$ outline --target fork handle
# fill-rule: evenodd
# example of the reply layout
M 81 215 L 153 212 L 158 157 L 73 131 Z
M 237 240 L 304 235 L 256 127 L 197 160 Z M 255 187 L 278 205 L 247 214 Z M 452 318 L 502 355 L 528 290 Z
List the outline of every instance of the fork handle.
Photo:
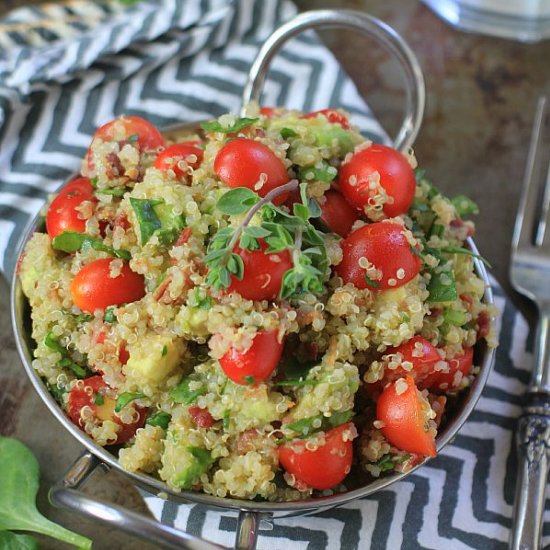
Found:
M 532 391 L 525 396 L 527 400 L 523 415 L 519 419 L 517 432 L 518 466 L 518 473 L 515 504 L 510 544 L 511 550 L 538 550 L 541 545 L 542 519 L 545 506 L 545 497 L 549 460 L 548 456 L 550 431 L 550 396 L 548 392 Z

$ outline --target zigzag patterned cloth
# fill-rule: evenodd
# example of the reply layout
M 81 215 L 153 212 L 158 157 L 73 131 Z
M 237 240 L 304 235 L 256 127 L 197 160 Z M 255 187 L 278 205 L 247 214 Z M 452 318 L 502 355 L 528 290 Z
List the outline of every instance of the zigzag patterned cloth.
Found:
M 68 2 L 18 10 L 0 22 L 0 269 L 8 276 L 13 270 L 17 246 L 25 227 L 60 183 L 77 170 L 96 126 L 122 113 L 146 117 L 159 126 L 181 121 L 195 121 L 237 111 L 248 68 L 263 41 L 279 25 L 297 12 L 289 0 L 149 0 L 124 9 L 116 0 L 72 0 Z M 503 314 L 496 365 L 479 405 L 454 441 L 438 457 L 400 483 L 365 499 L 313 516 L 277 520 L 273 528 L 261 532 L 258 548 L 348 549 L 443 548 L 505 548 L 509 536 L 516 467 L 513 434 L 532 359 L 527 325 L 496 285 L 496 300 Z M 277 55 L 264 90 L 264 103 L 310 110 L 339 105 L 352 113 L 354 122 L 376 141 L 384 140 L 384 134 L 337 63 L 312 33 L 301 36 Z M 145 494 L 146 503 L 160 521 L 230 547 L 234 541 L 236 515 L 208 510 L 201 506 L 179 506 Z M 543 542 L 550 545 L 550 508 L 547 504 Z

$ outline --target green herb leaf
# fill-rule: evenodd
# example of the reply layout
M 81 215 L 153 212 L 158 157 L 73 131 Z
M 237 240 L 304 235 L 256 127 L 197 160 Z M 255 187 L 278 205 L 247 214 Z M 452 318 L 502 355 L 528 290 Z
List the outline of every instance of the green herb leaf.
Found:
M 480 255 L 475 253 L 468 249 L 457 246 L 450 245 L 437 249 L 442 252 L 450 254 L 461 254 L 470 256 L 475 258 L 479 260 L 483 263 L 490 268 L 492 267 L 490 263 L 485 258 Z
M 326 183 L 331 183 L 336 177 L 338 173 L 336 169 L 324 161 L 320 167 L 311 167 L 303 168 L 298 171 L 298 179 L 301 181 L 311 182 L 316 181 L 320 181 Z
M 36 507 L 36 496 L 38 491 L 40 475 L 39 465 L 32 453 L 26 446 L 14 439 L 6 437 L 0 437 L 0 531 L 8 530 L 36 532 L 70 544 L 82 549 L 89 549 L 93 546 L 91 540 L 68 530 L 52 522 L 40 514 Z
M 458 297 L 455 278 L 453 272 L 449 270 L 450 271 L 432 272 L 432 276 L 428 285 L 427 289 L 429 293 L 428 302 L 448 302 L 455 301 Z
M 425 169 L 417 168 L 414 170 L 415 174 L 416 182 L 419 183 L 424 179 L 426 171 Z
M 280 134 L 283 139 L 288 139 L 292 137 L 295 137 L 299 135 L 296 131 L 290 128 L 281 128 Z
M 375 281 L 372 279 L 365 273 L 364 276 L 366 282 L 370 287 L 374 288 L 378 288 L 382 285 L 381 284 L 379 281 Z
M 100 406 L 104 404 L 104 398 L 103 394 L 97 392 L 93 400 L 94 404 L 98 405 Z
M 86 322 L 88 322 L 94 319 L 94 316 L 90 314 L 84 313 L 80 313 L 82 314 L 74 315 L 74 316 L 76 323 L 79 324 Z
M 185 377 L 177 386 L 171 389 L 169 393 L 170 397 L 174 402 L 188 405 L 196 402 L 199 397 L 207 392 L 207 387 L 203 384 L 196 389 L 191 389 L 190 384 L 197 381 L 189 377 Z
M 148 425 L 161 427 L 162 429 L 166 430 L 171 420 L 171 415 L 163 411 L 159 411 L 148 417 L 145 423 Z
M 123 187 L 116 187 L 112 188 L 107 188 L 96 190 L 96 195 L 100 194 L 118 197 L 122 197 L 128 190 L 127 188 Z
M 213 302 L 211 296 L 207 295 L 205 291 L 195 286 L 194 293 L 194 297 L 196 304 L 196 308 L 207 310 L 211 309 Z
M 68 350 L 62 346 L 52 332 L 49 332 L 45 338 L 44 343 L 48 348 L 61 354 L 61 359 L 59 362 L 59 367 L 71 370 L 77 378 L 81 379 L 86 377 L 89 374 L 87 370 L 73 361 L 70 357 Z
M 318 380 L 302 379 L 288 379 L 282 380 L 274 383 L 275 386 L 283 386 L 281 387 L 290 386 L 301 386 L 314 385 L 318 384 Z
M 161 352 L 161 356 L 163 357 L 167 355 L 168 351 L 168 347 L 165 345 L 164 345 Z
M 330 417 L 327 418 L 328 422 L 331 427 L 336 427 L 346 423 L 350 421 L 353 417 L 355 413 L 351 411 L 345 411 L 339 412 L 337 411 L 332 413 Z
M 127 260 L 131 259 L 131 255 L 129 251 L 125 250 L 118 250 L 104 244 L 101 239 L 91 237 L 85 234 L 72 231 L 64 231 L 52 240 L 52 246 L 54 249 L 68 253 L 72 253 L 85 250 L 87 246 L 93 250 L 105 252 L 119 258 Z
M 146 244 L 156 230 L 160 229 L 162 226 L 161 222 L 153 207 L 160 204 L 163 201 L 157 200 L 141 199 L 130 197 L 130 203 L 133 209 L 140 228 L 140 240 L 142 245 Z
M 63 396 L 65 392 L 63 388 L 56 384 L 54 385 L 47 383 L 48 391 L 52 394 L 54 398 L 59 404 L 63 404 Z
M 226 192 L 221 196 L 216 205 L 216 208 L 226 215 L 238 215 L 247 211 L 260 200 L 258 194 L 246 187 L 237 187 Z
M 104 322 L 111 324 L 117 322 L 117 318 L 115 313 L 114 308 L 110 307 L 105 310 L 104 317 Z
M 459 216 L 474 214 L 479 214 L 479 208 L 477 204 L 472 200 L 468 197 L 463 195 L 459 195 L 451 199 L 452 204 L 454 205 L 457 212 Z
M 30 535 L 16 534 L 9 531 L 0 531 L 0 548 L 3 550 L 38 550 L 38 541 Z
M 131 402 L 138 399 L 144 398 L 146 396 L 140 392 L 124 392 L 119 395 L 116 401 L 115 408 L 115 412 L 119 412 L 126 406 Z
M 230 412 L 231 411 L 227 410 L 224 412 L 223 419 L 223 428 L 226 432 L 229 429 L 230 425 Z
M 224 126 L 217 120 L 209 121 L 201 124 L 201 128 L 206 131 L 211 132 L 230 133 L 234 133 L 239 131 L 249 126 L 259 120 L 259 118 L 250 118 L 242 117 L 244 118 L 239 118 L 230 126 Z
M 253 385 L 255 382 L 255 380 L 253 376 L 250 375 L 248 376 L 243 377 L 243 380 L 249 385 Z
M 321 429 L 323 421 L 323 415 L 318 415 L 316 416 L 304 418 L 288 424 L 286 427 L 287 428 L 302 435 L 308 435 L 312 433 L 317 430 Z
M 63 356 L 66 356 L 68 352 L 59 342 L 51 331 L 47 333 L 45 338 L 44 343 L 48 348 L 58 352 Z

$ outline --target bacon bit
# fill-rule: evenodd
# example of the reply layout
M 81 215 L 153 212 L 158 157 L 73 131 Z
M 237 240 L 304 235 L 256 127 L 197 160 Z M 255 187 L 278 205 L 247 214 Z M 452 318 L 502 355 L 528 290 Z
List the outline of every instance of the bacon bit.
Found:
M 432 308 L 430 311 L 430 317 L 438 317 L 442 315 L 443 311 L 441 308 Z
M 305 345 L 305 351 L 307 359 L 313 361 L 318 359 L 319 355 L 319 346 L 316 342 L 312 342 Z
M 328 349 L 325 356 L 327 364 L 332 367 L 336 361 L 338 355 L 337 348 L 338 341 L 336 336 L 331 336 Z
M 99 344 L 103 344 L 107 336 L 105 331 L 104 331 L 102 327 L 101 329 L 94 329 L 93 333 L 92 334 L 92 339 L 94 343 Z
M 105 238 L 107 230 L 107 229 L 111 227 L 111 223 L 109 220 L 103 219 L 104 220 L 99 220 L 98 224 L 99 226 L 99 232 L 102 238 Z
M 205 428 L 209 428 L 215 423 L 214 419 L 207 409 L 203 409 L 197 405 L 194 405 L 189 408 L 189 413 L 193 421 L 198 427 Z
M 480 311 L 478 318 L 478 329 L 477 334 L 479 339 L 486 337 L 489 333 L 490 329 L 490 317 L 486 311 Z
M 464 302 L 466 305 L 467 310 L 470 311 L 473 304 L 473 300 L 472 296 L 466 293 L 463 293 L 459 295 L 459 296 L 462 302 Z
M 192 233 L 192 232 L 191 228 L 187 227 L 182 230 L 182 231 L 178 238 L 174 244 L 174 246 L 181 246 L 187 243 Z
M 126 214 L 125 213 L 118 215 L 115 219 L 114 223 L 114 227 L 120 227 L 125 231 L 127 231 L 130 227 L 130 223 Z
M 26 253 L 25 251 L 21 253 L 21 254 L 17 260 L 16 264 L 15 271 L 18 276 L 22 275 L 21 274 L 22 263 L 26 255 Z M 36 288 L 36 284 L 35 282 L 35 286 Z
M 241 455 L 243 455 L 255 449 L 254 442 L 258 437 L 258 431 L 255 429 L 250 429 L 245 431 L 240 434 L 237 441 L 236 448 L 237 452 Z
M 166 304 L 164 295 L 168 288 L 172 280 L 172 275 L 167 275 L 154 292 L 153 295 L 154 299 Z
M 464 226 L 464 221 L 460 218 L 456 218 L 450 222 L 450 226 L 455 228 L 459 228 Z
M 117 154 L 113 152 L 107 155 L 106 159 L 109 164 L 107 165 L 106 174 L 109 179 L 114 179 L 120 177 L 124 175 L 124 168 Z

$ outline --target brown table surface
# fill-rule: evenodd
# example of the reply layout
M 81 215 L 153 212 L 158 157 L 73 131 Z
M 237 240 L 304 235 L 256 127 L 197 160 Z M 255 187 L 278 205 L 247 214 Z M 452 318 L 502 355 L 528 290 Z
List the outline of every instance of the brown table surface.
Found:
M 509 246 L 527 152 L 528 140 L 537 96 L 544 92 L 550 95 L 550 41 L 530 45 L 458 32 L 441 21 L 421 3 L 398 0 L 349 0 L 331 1 L 295 0 L 300 9 L 339 7 L 363 10 L 387 22 L 403 35 L 419 58 L 427 83 L 427 106 L 423 127 L 415 146 L 417 157 L 435 183 L 448 194 L 467 194 L 481 205 L 482 213 L 477 220 L 477 244 L 493 266 L 493 272 L 506 289 L 510 291 L 507 274 Z M 52 518 L 92 538 L 96 549 L 128 549 L 137 547 L 146 550 L 151 547 L 132 538 L 97 526 L 61 511 L 51 509 L 46 501 L 45 488 L 60 477 L 68 465 L 82 450 L 49 413 L 32 390 L 19 362 L 9 324 L 8 286 L 0 280 L 0 324 L 7 328 L 0 338 L 0 433 L 16 437 L 28 444 L 36 454 L 42 467 L 42 493 L 39 500 L 40 507 Z M 357 45 L 356 36 L 331 30 L 322 36 L 342 62 L 383 123 L 393 129 L 399 124 L 401 94 L 399 76 L 395 68 L 381 52 Z M 144 506 L 132 485 L 116 473 L 97 473 L 90 493 L 144 512 Z M 0 2 L 0 15 L 9 7 L 29 3 L 19 0 Z M 514 299 L 530 317 L 533 309 L 513 295 Z M 45 542 L 43 548 L 60 548 L 59 544 Z

